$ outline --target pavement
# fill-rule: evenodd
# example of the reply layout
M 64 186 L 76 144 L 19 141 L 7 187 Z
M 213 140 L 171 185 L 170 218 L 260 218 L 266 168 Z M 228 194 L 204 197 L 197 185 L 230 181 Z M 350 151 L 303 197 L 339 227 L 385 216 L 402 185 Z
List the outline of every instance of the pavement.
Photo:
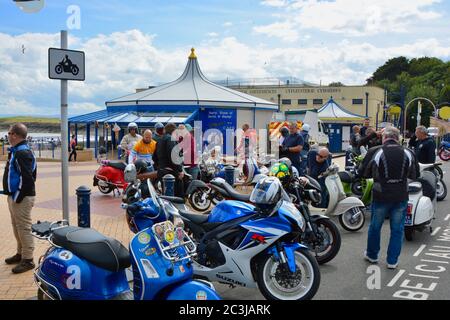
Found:
M 365 299 L 369 300 L 380 299 L 384 300 L 399 299 L 450 299 L 450 199 L 438 203 L 438 213 L 433 225 L 433 235 L 428 232 L 416 233 L 414 241 L 404 243 L 398 270 L 387 270 L 385 262 L 389 234 L 388 219 L 383 229 L 380 261 L 378 265 L 371 265 L 363 260 L 363 253 L 365 249 L 370 213 L 366 214 L 366 226 L 358 232 L 353 233 L 343 230 L 336 218 L 335 223 L 340 227 L 342 238 L 341 250 L 336 258 L 327 264 L 320 267 L 321 273 L 321 285 L 314 299 L 319 300 L 358 300 Z M 32 271 L 19 275 L 11 274 L 11 267 L 4 263 L 5 258 L 15 254 L 16 245 L 11 226 L 9 213 L 5 197 L 0 197 L 0 218 L 3 222 L 0 226 L 0 300 L 17 300 L 32 299 L 36 298 L 37 288 L 33 281 Z M 37 195 L 36 204 L 32 213 L 34 221 L 56 221 L 62 218 L 60 163 L 38 162 Z M 120 203 L 120 198 L 101 194 L 97 189 L 92 189 L 91 202 L 91 226 L 103 234 L 117 239 L 127 246 L 133 235 L 128 229 Z M 77 225 L 75 189 L 83 184 L 92 188 L 92 177 L 98 166 L 96 162 L 71 163 L 69 168 L 70 220 L 71 225 Z M 224 285 L 215 283 L 216 288 L 223 299 L 250 300 L 264 299 L 258 290 L 239 287 L 234 288 Z M 35 263 L 48 247 L 48 242 L 36 240 Z M 450 164 L 446 163 L 443 167 L 444 171 L 450 171 Z M 343 158 L 334 160 L 343 168 Z M 450 185 L 449 175 L 445 174 L 445 184 Z M 4 170 L 5 163 L 0 161 L 0 173 Z

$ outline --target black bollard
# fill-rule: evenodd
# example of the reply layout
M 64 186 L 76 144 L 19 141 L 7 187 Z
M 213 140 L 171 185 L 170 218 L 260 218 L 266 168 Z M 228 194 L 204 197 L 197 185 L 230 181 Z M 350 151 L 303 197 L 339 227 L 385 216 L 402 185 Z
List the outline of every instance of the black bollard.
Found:
M 80 187 L 76 189 L 77 200 L 78 220 L 78 226 L 81 227 L 86 228 L 90 228 L 90 198 L 91 190 L 86 186 L 80 186 Z
M 163 178 L 163 192 L 165 196 L 174 196 L 175 177 L 174 176 L 170 174 L 166 174 Z
M 225 169 L 225 179 L 229 185 L 234 186 L 235 179 L 234 174 L 235 168 L 232 166 L 227 166 Z

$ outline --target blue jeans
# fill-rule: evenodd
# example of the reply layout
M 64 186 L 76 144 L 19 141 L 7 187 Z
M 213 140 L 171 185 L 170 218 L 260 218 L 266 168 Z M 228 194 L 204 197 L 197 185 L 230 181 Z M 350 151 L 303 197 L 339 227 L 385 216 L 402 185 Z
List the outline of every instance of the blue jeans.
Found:
M 372 209 L 371 207 L 372 215 L 368 233 L 367 256 L 372 259 L 378 259 L 378 254 L 380 250 L 380 236 L 382 227 L 386 216 L 389 216 L 390 226 L 391 231 L 389 244 L 387 254 L 387 264 L 396 264 L 400 255 L 403 241 L 404 227 L 408 201 L 403 201 L 401 202 L 390 203 L 376 202 L 372 202 Z

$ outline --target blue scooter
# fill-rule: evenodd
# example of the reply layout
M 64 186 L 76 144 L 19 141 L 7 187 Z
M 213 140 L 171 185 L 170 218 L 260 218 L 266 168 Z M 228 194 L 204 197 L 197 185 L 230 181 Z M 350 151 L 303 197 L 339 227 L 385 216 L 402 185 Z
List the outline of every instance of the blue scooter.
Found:
M 193 279 L 192 258 L 196 255 L 196 245 L 180 226 L 175 226 L 162 215 L 159 219 L 164 221 L 154 220 L 134 236 L 131 242 L 129 251 L 117 240 L 107 237 L 92 229 L 69 226 L 67 221 L 37 223 L 32 226 L 32 234 L 39 239 L 46 240 L 52 245 L 39 260 L 39 265 L 34 274 L 35 281 L 38 287 L 38 299 L 65 300 L 214 300 L 220 299 L 210 282 Z M 133 291 L 129 285 L 125 271 L 131 264 L 133 273 Z M 156 201 L 157 206 L 162 205 Z

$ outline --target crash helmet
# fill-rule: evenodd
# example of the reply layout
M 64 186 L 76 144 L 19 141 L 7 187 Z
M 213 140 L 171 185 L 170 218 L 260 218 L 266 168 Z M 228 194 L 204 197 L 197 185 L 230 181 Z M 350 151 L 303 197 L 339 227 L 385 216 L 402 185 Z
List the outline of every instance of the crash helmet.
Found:
M 269 176 L 275 177 L 279 179 L 283 185 L 285 185 L 289 182 L 291 174 L 290 170 L 289 163 L 282 161 L 284 162 L 278 161 L 280 162 L 274 163 L 270 169 Z
M 303 124 L 302 129 L 302 131 L 309 132 L 311 129 L 310 125 L 308 124 Z
M 135 164 L 137 174 L 140 174 L 146 172 L 148 165 L 146 161 L 141 159 L 137 159 L 134 163 L 134 166 Z
M 127 126 L 129 133 L 131 129 L 136 129 L 136 133 L 138 130 L 138 125 L 136 123 L 132 122 L 128 124 L 128 128 Z
M 264 210 L 273 208 L 281 199 L 282 193 L 283 188 L 279 179 L 275 177 L 271 176 L 262 179 L 256 184 L 250 196 L 250 201 L 258 208 Z

